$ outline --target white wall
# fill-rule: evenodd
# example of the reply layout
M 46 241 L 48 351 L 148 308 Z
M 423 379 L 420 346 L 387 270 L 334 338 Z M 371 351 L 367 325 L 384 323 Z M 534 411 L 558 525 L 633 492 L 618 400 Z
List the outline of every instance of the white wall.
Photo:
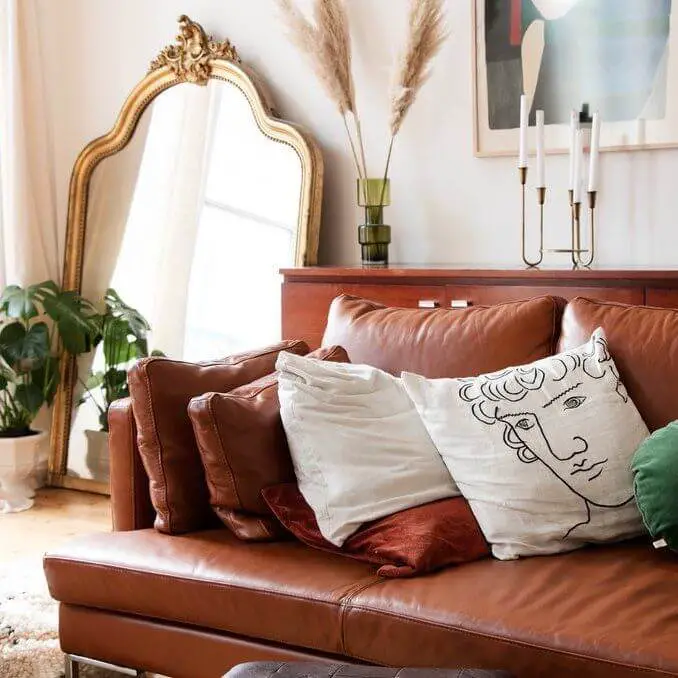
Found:
M 321 263 L 358 263 L 356 228 L 360 215 L 355 205 L 354 174 L 340 118 L 318 87 L 310 71 L 286 38 L 272 0 L 36 0 L 40 11 L 43 58 L 47 73 L 49 109 L 57 171 L 58 208 L 63 228 L 66 217 L 69 172 L 78 152 L 89 140 L 109 130 L 124 99 L 161 47 L 173 40 L 178 15 L 185 12 L 217 37 L 230 37 L 245 61 L 257 68 L 271 86 L 281 113 L 311 130 L 325 151 L 326 175 L 321 252 Z M 471 0 L 448 0 L 448 20 L 452 35 L 441 54 L 432 77 L 404 125 L 394 153 L 392 178 L 393 206 L 387 210 L 387 220 L 393 227 L 392 261 L 415 263 L 453 263 L 518 265 L 520 258 L 518 177 L 513 159 L 475 159 L 472 148 Z M 678 262 L 676 165 L 678 150 L 605 154 L 602 164 L 598 263 L 606 265 L 670 265 Z M 353 29 L 357 90 L 367 141 L 368 162 L 374 175 L 382 170 L 387 139 L 388 87 L 393 56 L 402 39 L 408 0 L 347 0 Z M 563 156 L 549 160 L 549 179 L 560 188 L 549 193 L 547 246 L 565 246 L 568 236 L 565 190 L 567 163 Z

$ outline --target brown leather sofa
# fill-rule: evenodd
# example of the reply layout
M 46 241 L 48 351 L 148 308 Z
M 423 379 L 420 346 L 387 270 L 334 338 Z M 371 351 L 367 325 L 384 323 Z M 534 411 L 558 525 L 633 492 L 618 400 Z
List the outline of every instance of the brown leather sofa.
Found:
M 670 553 L 653 550 L 647 539 L 603 547 L 590 547 L 569 554 L 504 562 L 487 559 L 412 579 L 383 580 L 366 564 L 310 549 L 297 542 L 243 544 L 224 527 L 169 537 L 156 531 L 147 478 L 136 447 L 134 402 L 118 401 L 111 413 L 111 448 L 114 533 L 81 538 L 45 557 L 45 566 L 51 593 L 60 603 L 60 636 L 62 648 L 68 653 L 181 678 L 215 678 L 239 662 L 257 660 L 294 661 L 348 661 L 395 666 L 504 668 L 520 677 L 565 676 L 605 677 L 678 676 L 678 559 Z M 468 311 L 389 311 L 376 316 L 333 308 L 324 340 L 345 346 L 353 362 L 369 361 L 394 372 L 405 368 L 430 374 L 457 372 L 459 376 L 492 368 L 507 360 L 511 342 L 523 342 L 529 352 L 552 351 L 580 344 L 595 327 L 603 326 L 626 386 L 652 430 L 678 417 L 678 311 L 575 300 L 568 304 L 550 297 L 538 326 L 510 327 L 515 304 L 493 307 L 481 316 Z M 542 327 L 552 328 L 548 346 L 533 339 Z M 499 322 L 507 322 L 499 341 L 488 339 Z

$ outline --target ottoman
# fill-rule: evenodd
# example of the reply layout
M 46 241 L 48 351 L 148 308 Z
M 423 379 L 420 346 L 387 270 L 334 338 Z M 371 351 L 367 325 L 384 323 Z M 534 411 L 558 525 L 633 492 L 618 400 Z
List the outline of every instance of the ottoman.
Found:
M 223 678 L 512 678 L 512 674 L 504 671 L 473 669 L 400 668 L 377 667 L 364 665 L 312 663 L 252 662 L 239 665 L 230 670 Z

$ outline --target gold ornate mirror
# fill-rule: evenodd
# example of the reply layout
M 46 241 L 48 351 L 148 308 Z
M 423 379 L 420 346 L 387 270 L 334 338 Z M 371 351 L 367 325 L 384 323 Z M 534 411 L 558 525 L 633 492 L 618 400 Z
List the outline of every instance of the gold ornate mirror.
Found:
M 107 434 L 104 430 L 107 397 L 125 392 L 124 376 L 133 359 L 154 347 L 172 358 L 191 360 L 209 359 L 278 340 L 280 329 L 280 267 L 316 264 L 322 185 L 322 158 L 312 140 L 300 128 L 276 118 L 260 82 L 242 63 L 230 41 L 216 42 L 196 23 L 182 15 L 176 44 L 165 48 L 152 63 L 149 71 L 128 97 L 111 132 L 87 144 L 75 163 L 70 184 L 64 287 L 78 291 L 105 310 L 104 298 L 108 289 L 109 311 L 121 300 L 137 313 L 131 321 L 148 323 L 141 352 L 128 352 L 125 333 L 99 345 L 97 350 L 76 360 L 64 360 L 61 369 L 62 382 L 54 408 L 49 471 L 51 485 L 104 492 L 108 489 Z

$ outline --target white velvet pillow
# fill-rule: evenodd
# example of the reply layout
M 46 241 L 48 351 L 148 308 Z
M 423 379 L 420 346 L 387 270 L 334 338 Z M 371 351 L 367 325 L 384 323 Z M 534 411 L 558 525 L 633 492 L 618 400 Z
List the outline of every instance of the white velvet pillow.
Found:
M 607 542 L 631 537 L 642 532 L 642 523 L 634 501 L 630 460 L 649 432 L 621 382 L 603 333 L 599 328 L 584 346 L 531 364 L 473 378 L 428 380 L 414 374 L 403 374 L 403 382 L 454 479 L 468 501 L 496 557 L 503 559 L 573 550 L 587 542 Z
M 371 366 L 322 362 L 284 352 L 278 357 L 280 413 L 287 437 L 300 491 L 315 513 L 321 533 L 328 541 L 339 546 L 364 523 L 411 507 L 460 494 L 398 378 Z

